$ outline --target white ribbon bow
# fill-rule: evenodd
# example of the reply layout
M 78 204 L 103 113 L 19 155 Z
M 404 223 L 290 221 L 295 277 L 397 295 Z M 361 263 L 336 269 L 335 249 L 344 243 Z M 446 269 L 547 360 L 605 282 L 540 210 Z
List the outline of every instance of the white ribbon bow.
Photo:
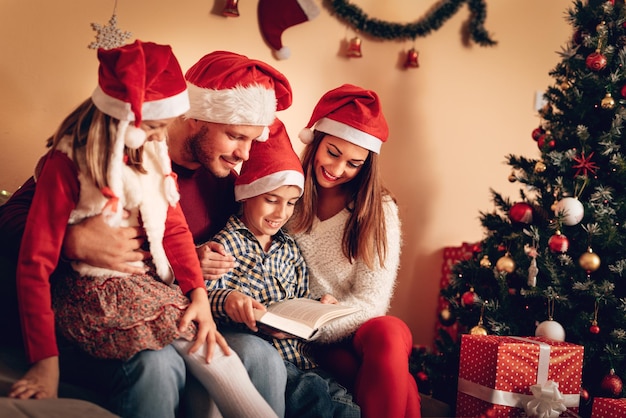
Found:
M 527 415 L 531 417 L 544 418 L 558 418 L 562 412 L 566 411 L 567 409 L 564 402 L 564 399 L 558 388 L 558 383 L 550 380 L 549 380 L 544 383 L 530 386 L 530 388 L 534 398 L 530 400 L 524 405 L 524 409 Z

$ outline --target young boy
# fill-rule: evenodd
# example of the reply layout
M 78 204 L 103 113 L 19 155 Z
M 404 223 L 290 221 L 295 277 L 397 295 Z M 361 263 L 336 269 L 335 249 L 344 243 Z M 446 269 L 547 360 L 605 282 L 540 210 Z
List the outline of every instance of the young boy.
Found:
M 224 228 L 212 239 L 224 246 L 226 252 L 234 256 L 236 263 L 235 268 L 217 280 L 207 281 L 207 288 L 215 319 L 222 327 L 258 331 L 273 344 L 285 361 L 288 373 L 286 416 L 335 417 L 360 416 L 360 410 L 346 390 L 316 367 L 315 363 L 303 350 L 303 342 L 286 334 L 263 328 L 259 331 L 252 309 L 266 310 L 265 306 L 286 299 L 308 297 L 308 274 L 305 261 L 293 238 L 281 230 L 293 213 L 294 207 L 304 188 L 304 176 L 301 164 L 292 147 L 291 142 L 281 121 L 276 119 L 271 128 L 270 139 L 265 142 L 254 142 L 251 148 L 249 160 L 243 163 L 240 174 L 235 183 L 235 199 L 242 204 L 241 216 L 232 215 Z

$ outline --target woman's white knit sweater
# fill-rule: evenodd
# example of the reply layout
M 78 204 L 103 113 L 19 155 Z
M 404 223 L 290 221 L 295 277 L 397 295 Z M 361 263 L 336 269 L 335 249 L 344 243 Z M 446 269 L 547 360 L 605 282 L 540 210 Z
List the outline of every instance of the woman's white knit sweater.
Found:
M 370 318 L 385 315 L 389 307 L 399 266 L 401 243 L 401 224 L 399 219 L 397 205 L 390 199 L 385 199 L 384 208 L 387 236 L 387 256 L 383 267 L 377 257 L 373 269 L 369 269 L 361 260 L 355 260 L 352 264 L 343 254 L 341 244 L 344 228 L 350 213 L 345 209 L 326 221 L 315 220 L 311 233 L 303 233 L 295 234 L 295 238 L 305 258 L 309 271 L 310 297 L 318 299 L 325 294 L 331 294 L 342 304 L 358 307 L 360 312 L 335 320 L 321 328 L 315 336 L 315 340 L 321 342 L 333 342 L 348 336 L 355 332 L 358 327 Z

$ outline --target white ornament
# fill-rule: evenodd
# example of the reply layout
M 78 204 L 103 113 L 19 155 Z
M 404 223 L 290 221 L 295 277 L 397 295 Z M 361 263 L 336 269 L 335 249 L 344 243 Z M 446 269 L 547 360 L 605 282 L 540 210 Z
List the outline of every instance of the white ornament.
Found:
M 584 209 L 583 205 L 577 198 L 571 197 L 565 197 L 559 201 L 556 205 L 554 209 L 555 214 L 557 215 L 561 214 L 563 217 L 563 222 L 565 225 L 572 226 L 578 224 L 582 219 L 584 215 Z
M 540 337 L 545 337 L 557 341 L 563 342 L 565 339 L 565 331 L 561 324 L 556 321 L 552 320 L 547 320 L 540 323 L 537 327 L 535 332 L 535 336 Z

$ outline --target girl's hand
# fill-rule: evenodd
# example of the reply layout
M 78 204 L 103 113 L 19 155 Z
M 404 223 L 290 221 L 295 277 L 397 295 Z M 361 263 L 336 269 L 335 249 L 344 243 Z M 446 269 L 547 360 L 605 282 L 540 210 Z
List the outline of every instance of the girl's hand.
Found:
M 226 253 L 223 246 L 221 244 L 214 242 L 209 242 L 197 248 L 197 253 L 199 258 L 204 279 L 207 280 L 216 280 L 233 269 L 235 265 L 235 260 L 233 256 Z
M 11 398 L 24 399 L 32 398 L 37 399 L 58 398 L 59 374 L 59 369 L 58 356 L 53 356 L 41 360 L 33 364 L 27 372 L 21 379 L 14 383 L 8 396 Z
M 189 353 L 195 353 L 205 342 L 207 345 L 206 363 L 210 363 L 212 358 L 216 342 L 221 348 L 225 355 L 230 355 L 230 349 L 224 337 L 217 331 L 217 327 L 212 316 L 210 306 L 205 288 L 195 288 L 190 293 L 191 303 L 182 318 L 179 327 L 180 332 L 184 332 L 192 321 L 196 322 L 198 326 L 196 338 L 193 344 L 189 349 Z
M 321 303 L 328 304 L 338 304 L 338 300 L 333 296 L 329 294 L 324 294 L 320 300 Z

